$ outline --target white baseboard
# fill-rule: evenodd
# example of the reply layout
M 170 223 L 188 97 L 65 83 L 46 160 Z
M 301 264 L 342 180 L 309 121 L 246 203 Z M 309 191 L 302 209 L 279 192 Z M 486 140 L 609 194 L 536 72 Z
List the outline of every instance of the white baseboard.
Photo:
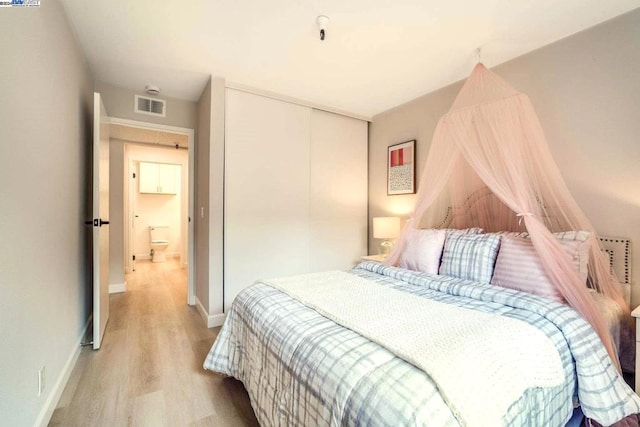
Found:
M 75 345 L 54 385 L 41 410 L 34 424 L 37 427 L 46 427 L 49 423 L 56 407 L 61 397 L 65 387 L 75 366 L 80 354 L 82 342 L 92 321 L 92 314 L 87 321 L 78 340 Z
M 208 313 L 196 295 L 195 301 L 196 299 L 196 306 L 199 312 L 205 321 L 206 322 L 208 323 Z
M 147 254 L 135 254 L 136 260 L 150 260 L 152 259 L 151 255 Z M 181 254 L 177 253 L 166 253 L 165 256 L 167 258 L 179 258 Z
M 126 282 L 119 284 L 109 284 L 109 294 L 117 293 L 126 292 Z
M 220 326 L 222 326 L 226 317 L 226 315 L 222 313 L 214 315 L 209 315 L 207 321 L 207 327 L 210 328 Z
M 202 304 L 196 296 L 196 306 L 206 323 L 208 328 L 216 327 L 221 326 L 224 322 L 226 315 L 224 314 L 209 315 L 207 311 Z

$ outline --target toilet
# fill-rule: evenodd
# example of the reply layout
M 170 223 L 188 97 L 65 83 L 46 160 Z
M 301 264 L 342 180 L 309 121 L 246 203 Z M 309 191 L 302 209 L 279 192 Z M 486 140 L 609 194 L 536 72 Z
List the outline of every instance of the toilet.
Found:
M 165 225 L 155 225 L 149 227 L 150 235 L 150 243 L 152 259 L 152 262 L 156 263 L 165 262 L 166 260 L 166 250 L 169 244 L 168 238 L 169 236 L 169 226 Z

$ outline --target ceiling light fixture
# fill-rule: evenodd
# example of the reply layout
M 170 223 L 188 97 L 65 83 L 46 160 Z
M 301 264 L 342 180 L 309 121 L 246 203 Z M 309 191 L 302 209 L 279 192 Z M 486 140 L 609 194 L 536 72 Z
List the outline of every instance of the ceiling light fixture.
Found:
M 157 95 L 160 93 L 160 89 L 158 86 L 150 84 L 147 84 L 145 88 L 145 92 L 150 95 Z
M 316 21 L 320 31 L 320 40 L 324 41 L 325 37 L 325 32 L 329 19 L 326 15 L 321 15 L 317 17 Z

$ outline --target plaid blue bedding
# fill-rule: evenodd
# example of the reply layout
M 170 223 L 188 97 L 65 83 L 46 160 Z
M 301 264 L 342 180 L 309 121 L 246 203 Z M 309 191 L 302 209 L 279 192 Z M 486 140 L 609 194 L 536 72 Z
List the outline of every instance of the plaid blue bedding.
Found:
M 427 374 L 376 344 L 324 317 L 283 293 L 265 284 L 258 283 L 244 291 L 236 298 L 218 337 L 204 363 L 204 368 L 240 379 L 247 389 L 258 420 L 263 426 L 315 426 L 319 425 L 370 426 L 455 426 L 460 425 L 440 395 L 436 386 Z M 520 292 L 465 280 L 413 272 L 366 261 L 350 272 L 371 281 L 373 286 L 386 286 L 449 304 L 519 319 L 537 327 L 549 337 L 557 349 L 564 367 L 565 382 L 557 387 L 529 389 L 505 414 L 504 425 L 525 426 L 565 426 L 578 399 L 586 415 L 604 425 L 609 425 L 627 415 L 640 412 L 640 400 L 617 373 L 593 329 L 580 315 L 567 306 Z

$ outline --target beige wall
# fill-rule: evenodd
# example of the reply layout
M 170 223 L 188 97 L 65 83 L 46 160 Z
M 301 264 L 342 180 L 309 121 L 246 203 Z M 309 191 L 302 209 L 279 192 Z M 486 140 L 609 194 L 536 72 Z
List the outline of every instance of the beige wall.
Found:
M 197 108 L 195 102 L 163 96 L 162 94 L 149 97 L 166 100 L 166 117 L 159 117 L 147 114 L 139 113 L 134 113 L 134 103 L 135 95 L 149 96 L 141 90 L 137 91 L 119 87 L 103 82 L 96 82 L 95 91 L 101 93 L 105 106 L 110 117 L 115 117 L 125 119 L 193 129 L 195 129 L 197 120 Z
M 225 114 L 226 96 L 225 79 L 212 77 L 211 84 L 211 118 L 209 164 L 210 162 L 209 179 L 209 208 L 210 212 L 209 225 L 209 313 L 215 316 L 223 314 L 223 239 L 224 235 L 223 220 L 225 149 Z M 222 316 L 218 316 L 216 323 L 222 320 Z
M 0 248 L 0 424 L 10 426 L 30 426 L 47 421 L 64 384 L 64 374 L 79 348 L 81 335 L 91 310 L 90 260 L 87 242 L 90 230 L 82 224 L 90 215 L 90 164 L 88 160 L 91 137 L 92 92 L 93 84 L 84 58 L 74 38 L 59 1 L 42 1 L 41 7 L 3 9 L 0 15 L 2 65 L 0 72 L 0 233 L 4 243 Z M 45 394 L 37 396 L 38 368 L 46 366 Z
M 197 105 L 197 125 L 195 150 L 195 160 L 196 166 L 195 175 L 196 179 L 195 194 L 195 218 L 194 231 L 196 258 L 196 272 L 195 276 L 196 297 L 198 301 L 206 310 L 208 306 L 209 294 L 209 264 L 208 260 L 209 256 L 209 162 L 211 123 L 211 80 L 209 80 Z
M 195 226 L 196 268 L 196 297 L 208 317 L 209 325 L 220 325 L 223 319 L 223 205 L 224 183 L 224 152 L 225 82 L 223 78 L 212 77 L 206 86 L 197 105 L 198 115 L 198 124 L 196 142 L 196 207 L 194 215 L 196 219 Z
M 529 95 L 544 127 L 552 152 L 575 199 L 602 235 L 630 237 L 635 245 L 640 245 L 640 122 L 640 86 L 639 82 L 640 68 L 640 8 L 627 14 L 496 67 L 496 71 L 516 88 Z M 390 214 L 409 215 L 415 196 L 386 196 L 386 151 L 388 145 L 411 139 L 418 139 L 418 182 L 437 120 L 450 106 L 462 84 L 457 83 L 375 116 L 370 126 L 369 177 L 369 199 L 370 217 Z M 632 260 L 636 284 L 640 279 L 640 250 L 636 250 Z M 375 251 L 377 243 L 370 234 L 369 251 Z M 640 304 L 640 291 L 632 296 L 632 305 Z

